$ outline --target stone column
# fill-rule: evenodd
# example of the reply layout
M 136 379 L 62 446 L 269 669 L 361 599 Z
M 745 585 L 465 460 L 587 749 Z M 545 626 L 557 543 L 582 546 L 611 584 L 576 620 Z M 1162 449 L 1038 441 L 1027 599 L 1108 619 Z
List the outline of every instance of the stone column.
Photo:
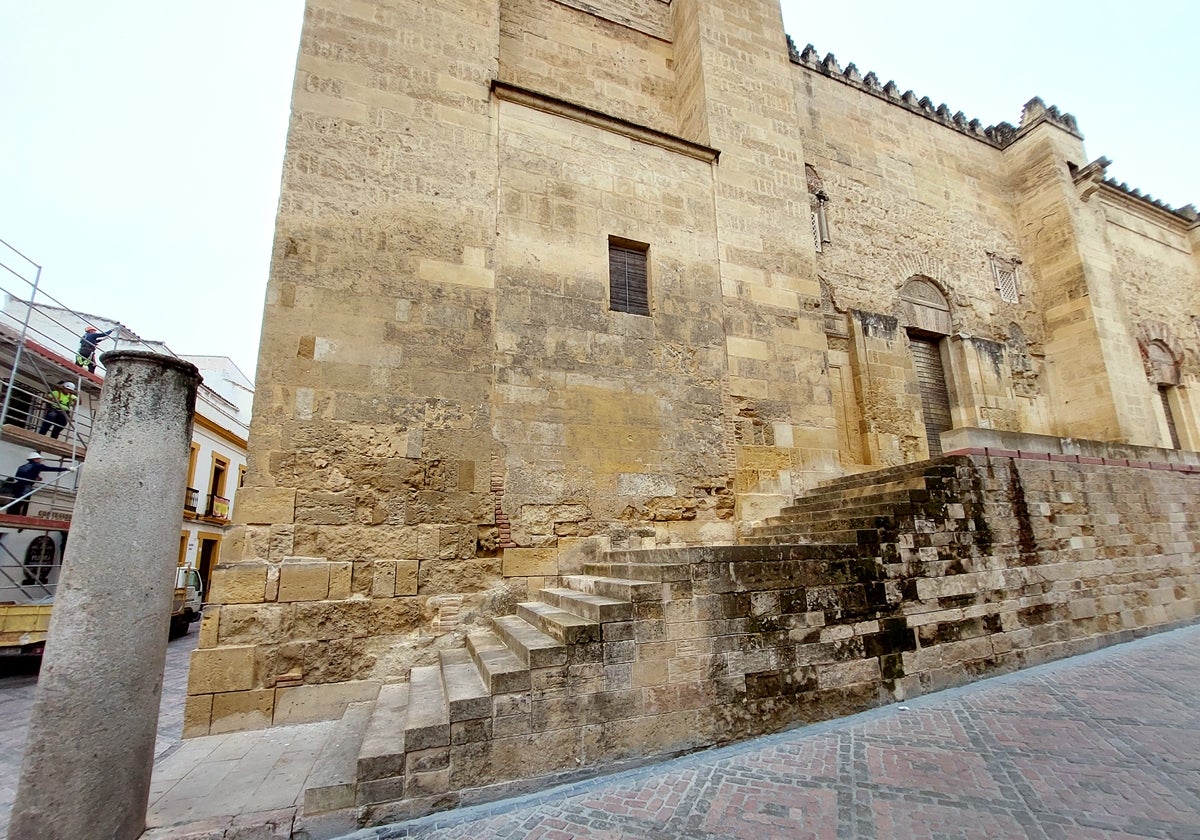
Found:
M 28 741 L 9 831 L 11 840 L 75 840 L 86 837 L 132 840 L 142 834 L 148 803 L 195 399 L 200 377 L 195 366 L 177 359 L 141 351 L 121 351 L 105 354 L 106 377 L 75 508 L 35 700 Z

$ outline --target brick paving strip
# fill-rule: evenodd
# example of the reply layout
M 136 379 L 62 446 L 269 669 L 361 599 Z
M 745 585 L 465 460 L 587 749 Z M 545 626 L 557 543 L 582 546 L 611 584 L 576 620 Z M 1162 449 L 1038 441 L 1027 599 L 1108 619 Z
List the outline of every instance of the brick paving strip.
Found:
M 849 717 L 525 797 L 357 832 L 344 840 L 392 840 L 396 838 L 656 838 L 1027 838 L 1200 838 L 1200 627 L 1193 626 Z

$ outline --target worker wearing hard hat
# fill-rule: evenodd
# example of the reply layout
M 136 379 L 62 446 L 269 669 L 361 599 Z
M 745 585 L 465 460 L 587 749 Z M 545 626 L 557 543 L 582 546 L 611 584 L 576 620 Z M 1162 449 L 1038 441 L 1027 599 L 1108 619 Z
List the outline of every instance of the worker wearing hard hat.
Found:
M 78 401 L 75 384 L 71 382 L 62 382 L 49 392 L 47 399 L 49 404 L 38 432 L 40 434 L 47 434 L 56 440 L 69 421 L 70 414 Z
M 4 512 L 14 515 L 26 515 L 28 507 L 28 496 L 43 472 L 65 472 L 73 470 L 74 466 L 70 467 L 52 466 L 43 463 L 44 457 L 40 452 L 32 451 L 27 454 L 27 462 L 16 470 L 14 492 L 19 501 L 13 502 Z
M 78 352 L 76 358 L 76 364 L 85 368 L 90 372 L 94 372 L 96 367 L 95 356 L 99 342 L 112 334 L 117 328 L 102 332 L 93 326 L 88 326 L 81 338 Z

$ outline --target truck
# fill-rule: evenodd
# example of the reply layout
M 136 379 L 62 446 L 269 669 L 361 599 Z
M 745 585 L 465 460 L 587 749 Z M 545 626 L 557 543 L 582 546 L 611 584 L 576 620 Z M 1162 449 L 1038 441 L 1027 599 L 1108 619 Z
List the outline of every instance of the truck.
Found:
M 176 570 L 176 578 L 169 632 L 169 638 L 176 638 L 187 634 L 192 623 L 200 620 L 202 614 L 204 587 L 199 571 L 193 567 L 179 566 Z
M 36 601 L 21 603 L 11 601 L 0 604 L 0 656 L 39 656 L 43 653 L 53 604 L 53 594 Z M 168 639 L 175 639 L 187 634 L 192 623 L 199 621 L 202 616 L 203 598 L 203 584 L 198 569 L 182 566 L 177 567 Z
M 48 631 L 52 602 L 49 598 L 42 601 L 19 604 L 11 602 L 0 604 L 0 656 L 42 656 Z

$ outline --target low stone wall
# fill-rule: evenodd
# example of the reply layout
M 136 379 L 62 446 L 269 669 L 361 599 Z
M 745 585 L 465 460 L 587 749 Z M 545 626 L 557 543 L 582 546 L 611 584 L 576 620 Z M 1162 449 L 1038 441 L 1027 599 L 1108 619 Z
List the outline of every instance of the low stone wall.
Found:
M 771 720 L 772 705 L 789 707 L 785 713 L 789 721 L 827 718 L 854 708 L 963 683 L 988 672 L 1007 671 L 1091 649 L 1195 618 L 1200 597 L 1200 473 L 978 455 L 937 460 L 942 475 L 929 474 L 924 498 L 906 504 L 900 517 L 878 517 L 878 527 L 858 529 L 857 545 L 823 547 L 843 560 L 792 559 L 781 545 L 652 553 L 690 562 L 691 591 L 678 586 L 678 597 L 664 603 L 668 672 L 689 669 L 718 684 L 726 673 L 745 675 L 745 693 L 731 707 L 713 711 L 717 720 L 741 720 L 747 731 L 727 734 L 736 736 L 778 727 L 788 720 Z M 937 473 L 928 465 L 918 465 L 914 472 Z

